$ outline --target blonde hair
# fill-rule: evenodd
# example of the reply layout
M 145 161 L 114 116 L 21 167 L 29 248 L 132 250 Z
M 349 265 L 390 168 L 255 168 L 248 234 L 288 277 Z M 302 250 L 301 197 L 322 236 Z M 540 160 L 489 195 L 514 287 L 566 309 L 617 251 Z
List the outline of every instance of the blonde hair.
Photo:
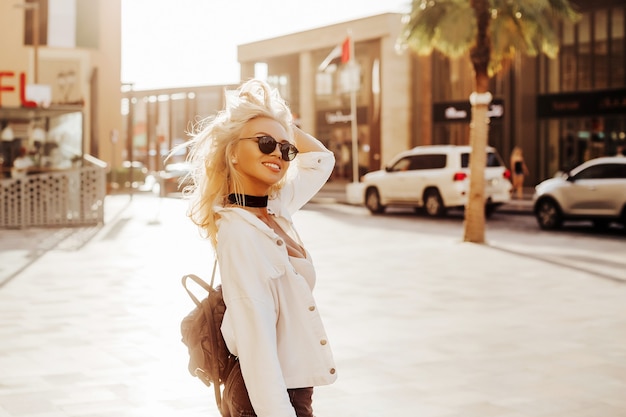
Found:
M 186 160 L 193 166 L 190 175 L 194 184 L 184 189 L 184 194 L 190 201 L 187 215 L 200 229 L 204 237 L 208 237 L 215 248 L 217 244 L 217 223 L 219 216 L 216 211 L 216 206 L 223 206 L 228 193 L 243 193 L 240 174 L 235 169 L 232 161 L 241 132 L 247 122 L 258 117 L 264 117 L 272 119 L 279 123 L 288 133 L 288 140 L 293 141 L 292 115 L 288 106 L 276 90 L 263 81 L 252 79 L 242 84 L 237 90 L 225 92 L 225 107 L 215 115 L 202 120 L 191 133 L 192 138 L 181 146 L 190 149 Z M 284 176 L 282 181 L 270 187 L 270 198 L 275 195 L 284 183 Z

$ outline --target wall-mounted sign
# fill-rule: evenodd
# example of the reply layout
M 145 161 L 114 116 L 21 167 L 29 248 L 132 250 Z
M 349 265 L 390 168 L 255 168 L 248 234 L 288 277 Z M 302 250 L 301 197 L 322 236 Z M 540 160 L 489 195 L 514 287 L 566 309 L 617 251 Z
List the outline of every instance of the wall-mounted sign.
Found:
M 537 98 L 537 118 L 553 118 L 579 116 L 594 116 L 608 114 L 626 114 L 626 89 L 617 89 L 613 90 L 607 90 L 588 92 L 567 93 L 540 95 Z
M 317 112 L 317 124 L 318 128 L 340 127 L 344 125 L 349 125 L 351 121 L 350 108 L 345 109 L 323 110 Z M 357 124 L 367 124 L 367 107 L 357 107 Z
M 440 102 L 433 104 L 433 120 L 435 123 L 446 122 L 464 122 L 469 123 L 471 120 L 471 105 L 469 101 Z M 488 116 L 491 120 L 500 119 L 504 116 L 504 103 L 503 99 L 494 99 L 488 109 Z
M 5 92 L 12 92 L 16 90 L 15 84 L 18 83 L 20 102 L 21 106 L 26 107 L 37 107 L 37 102 L 27 99 L 27 93 L 26 74 L 22 72 L 19 75 L 19 81 L 15 80 L 11 80 L 15 77 L 15 73 L 12 71 L 0 71 L 0 108 L 2 105 L 2 94 Z

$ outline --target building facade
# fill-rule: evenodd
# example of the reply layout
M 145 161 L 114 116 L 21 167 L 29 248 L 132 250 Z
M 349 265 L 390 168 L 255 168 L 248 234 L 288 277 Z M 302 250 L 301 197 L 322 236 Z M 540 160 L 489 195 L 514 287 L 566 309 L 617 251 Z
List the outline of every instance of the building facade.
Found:
M 259 69 L 290 103 L 304 128 L 315 133 L 336 154 L 338 161 L 336 176 L 351 178 L 348 167 L 351 163 L 350 94 L 344 86 L 346 63 L 320 66 L 349 35 L 354 42 L 354 55 L 360 69 L 356 109 L 358 125 L 358 156 L 360 171 L 379 169 L 397 153 L 417 145 L 436 144 L 468 144 L 471 114 L 469 96 L 473 90 L 473 70 L 468 58 L 449 59 L 437 53 L 425 58 L 410 53 L 398 54 L 394 47 L 401 25 L 401 15 L 389 13 L 238 46 L 243 80 L 258 75 Z M 519 56 L 490 81 L 490 90 L 494 97 L 490 110 L 489 144 L 496 147 L 507 163 L 511 150 L 518 145 L 522 147 L 530 170 L 529 186 L 592 157 L 615 154 L 625 146 L 626 119 L 625 24 L 626 5 L 620 0 L 603 0 L 595 2 L 577 2 L 583 19 L 576 24 L 563 23 L 558 29 L 561 51 L 557 59 Z
M 185 154 L 169 156 L 170 150 L 188 140 L 191 134 L 205 118 L 214 114 L 224 107 L 225 90 L 237 88 L 231 85 L 220 85 L 134 91 L 126 87 L 123 93 L 122 104 L 123 127 L 124 137 L 132 139 L 125 142 L 126 146 L 122 153 L 125 160 L 139 161 L 151 171 L 158 171 L 164 169 L 166 164 L 181 162 L 185 159 Z
M 267 79 L 289 103 L 302 127 L 315 135 L 336 154 L 337 164 L 334 176 L 347 178 L 352 176 L 353 155 L 357 155 L 360 172 L 379 168 L 396 153 L 420 143 L 420 139 L 428 135 L 429 123 L 419 124 L 417 131 L 413 131 L 414 114 L 429 106 L 427 95 L 415 95 L 423 86 L 420 78 L 414 78 L 412 70 L 416 60 L 408 54 L 400 55 L 395 52 L 395 43 L 401 28 L 401 14 L 389 13 L 238 46 L 238 56 L 243 80 L 256 76 L 259 68 L 267 72 Z M 353 59 L 350 63 L 341 63 L 340 57 L 332 55 L 348 39 L 354 44 Z M 351 65 L 357 67 L 358 86 L 354 107 L 351 102 L 350 73 L 346 70 Z M 353 110 L 356 114 L 358 152 L 353 152 L 351 116 Z
M 120 113 L 121 91 L 121 0 L 20 0 L 0 2 L 0 204 L 0 228 L 20 228 L 36 226 L 69 226 L 101 223 L 103 219 L 103 201 L 105 196 L 107 163 L 120 159 L 122 118 Z
M 120 138 L 122 123 L 120 110 L 121 94 L 121 0 L 59 1 L 49 0 L 0 1 L 0 122 L 4 130 L 9 124 L 22 147 L 31 147 L 41 138 L 32 138 L 36 128 L 43 128 L 45 136 L 41 140 L 53 148 L 65 139 L 51 131 L 54 125 L 48 114 L 77 114 L 80 132 L 68 132 L 74 138 L 69 144 L 74 152 L 90 155 L 108 162 L 121 154 L 122 144 Z
M 449 59 L 437 53 L 424 58 L 408 52 L 397 54 L 395 45 L 402 26 L 400 14 L 387 13 L 237 46 L 242 81 L 256 76 L 267 79 L 289 103 L 299 124 L 324 142 L 336 154 L 337 164 L 333 178 L 352 179 L 355 156 L 358 160 L 359 174 L 383 167 L 397 153 L 418 145 L 437 144 L 468 144 L 471 115 L 469 97 L 474 87 L 473 70 L 468 58 Z M 558 58 L 517 56 L 506 69 L 490 80 L 490 90 L 494 98 L 490 108 L 489 144 L 497 149 L 507 163 L 514 146 L 522 146 L 530 174 L 526 185 L 530 186 L 593 157 L 614 154 L 625 146 L 626 118 L 626 58 L 625 27 L 626 4 L 621 0 L 599 0 L 594 2 L 574 1 L 583 16 L 577 24 L 563 23 L 558 29 L 560 52 Z M 152 169 L 160 169 L 163 155 L 176 144 L 186 140 L 195 122 L 214 113 L 223 106 L 223 91 L 236 86 L 209 86 L 192 88 L 127 92 L 122 106 L 126 120 L 133 120 L 122 129 L 133 139 L 134 158 L 143 161 Z M 348 38 L 354 44 L 351 62 L 342 62 L 342 47 Z M 358 69 L 354 105 L 352 90 L 355 65 Z M 353 113 L 357 123 L 355 148 L 351 122 Z
M 588 159 L 606 155 L 614 155 L 626 147 L 626 3 L 621 0 L 599 0 L 594 2 L 579 1 L 583 19 L 575 25 L 563 25 L 560 29 L 560 55 L 555 61 L 542 58 L 533 63 L 536 69 L 533 81 L 537 90 L 535 115 L 537 126 L 537 142 L 536 155 L 538 167 L 542 172 L 548 173 L 560 170 L 567 170 Z

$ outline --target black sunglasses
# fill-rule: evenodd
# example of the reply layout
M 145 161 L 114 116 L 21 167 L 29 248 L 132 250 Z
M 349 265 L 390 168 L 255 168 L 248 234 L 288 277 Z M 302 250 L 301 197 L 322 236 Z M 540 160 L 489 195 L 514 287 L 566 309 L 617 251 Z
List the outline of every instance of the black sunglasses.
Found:
M 286 161 L 291 161 L 295 158 L 299 151 L 294 145 L 288 142 L 283 142 L 281 143 L 275 140 L 272 136 L 266 135 L 253 137 L 241 138 L 239 139 L 245 140 L 252 139 L 257 140 L 258 146 L 260 151 L 264 154 L 271 154 L 275 149 L 278 144 L 281 154 L 281 158 Z

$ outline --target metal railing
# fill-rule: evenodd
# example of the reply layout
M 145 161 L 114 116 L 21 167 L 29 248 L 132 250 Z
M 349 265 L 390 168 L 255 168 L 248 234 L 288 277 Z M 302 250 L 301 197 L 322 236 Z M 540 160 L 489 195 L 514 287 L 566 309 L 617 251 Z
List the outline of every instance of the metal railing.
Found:
M 86 154 L 83 167 L 57 171 L 51 171 L 28 175 L 23 178 L 0 179 L 0 228 L 55 227 L 93 225 L 104 223 L 104 201 L 106 194 L 106 163 Z

